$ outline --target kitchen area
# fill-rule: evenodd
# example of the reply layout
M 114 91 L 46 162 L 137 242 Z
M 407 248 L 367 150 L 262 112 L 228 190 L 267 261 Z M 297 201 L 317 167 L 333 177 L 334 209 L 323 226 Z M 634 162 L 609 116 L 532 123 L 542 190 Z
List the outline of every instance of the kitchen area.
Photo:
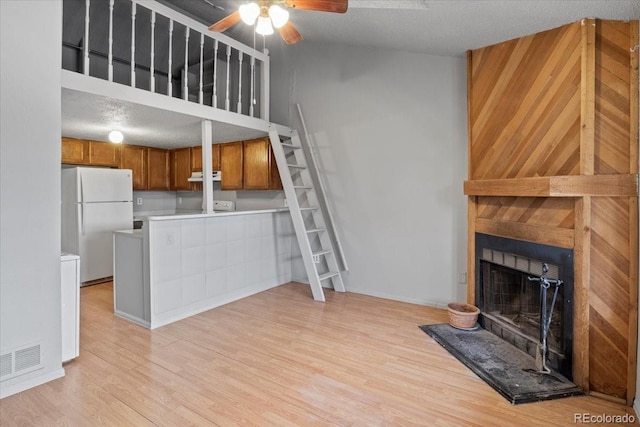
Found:
M 72 257 L 77 267 L 73 311 L 70 306 L 63 307 L 63 318 L 76 319 L 65 330 L 78 330 L 79 287 L 113 281 L 114 297 L 114 314 L 147 328 L 153 329 L 195 314 L 288 282 L 292 280 L 292 260 L 299 256 L 295 235 L 268 137 L 213 144 L 211 148 L 213 199 L 213 212 L 207 213 L 203 195 L 202 146 L 164 148 L 63 137 L 61 141 L 62 165 L 62 244 L 63 260 Z M 77 350 L 64 360 L 78 356 Z M 75 349 L 79 348 L 75 331 Z

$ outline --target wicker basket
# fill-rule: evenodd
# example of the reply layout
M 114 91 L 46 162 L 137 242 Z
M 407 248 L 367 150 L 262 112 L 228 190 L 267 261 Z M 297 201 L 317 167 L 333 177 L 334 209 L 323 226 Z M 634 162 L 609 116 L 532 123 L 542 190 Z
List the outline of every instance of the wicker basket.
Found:
M 457 328 L 470 329 L 475 327 L 480 310 L 476 306 L 464 303 L 453 302 L 448 304 L 449 322 L 450 325 Z

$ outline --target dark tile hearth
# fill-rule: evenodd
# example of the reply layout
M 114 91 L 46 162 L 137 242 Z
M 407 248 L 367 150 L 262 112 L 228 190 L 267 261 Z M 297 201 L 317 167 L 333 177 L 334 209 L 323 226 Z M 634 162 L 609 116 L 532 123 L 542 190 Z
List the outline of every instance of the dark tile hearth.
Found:
M 482 328 L 471 332 L 454 328 L 448 324 L 436 324 L 434 325 L 423 325 L 419 327 L 504 397 L 511 403 L 515 404 L 547 400 L 584 394 L 582 390 L 562 375 L 555 372 L 551 375 L 541 375 L 535 372 L 535 359 L 522 351 Z

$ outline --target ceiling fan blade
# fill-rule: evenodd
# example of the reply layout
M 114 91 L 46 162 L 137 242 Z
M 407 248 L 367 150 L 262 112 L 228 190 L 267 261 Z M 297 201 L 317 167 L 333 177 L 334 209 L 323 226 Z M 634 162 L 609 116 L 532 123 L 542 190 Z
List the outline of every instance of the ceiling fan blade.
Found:
M 296 9 L 340 13 L 345 13 L 348 8 L 348 0 L 285 0 L 285 6 Z
M 223 18 L 217 22 L 211 25 L 208 29 L 215 32 L 223 32 L 229 28 L 240 22 L 241 19 L 239 11 L 236 11 Z
M 284 26 L 278 29 L 279 32 L 286 44 L 291 45 L 303 40 L 302 36 L 291 22 L 287 22 Z

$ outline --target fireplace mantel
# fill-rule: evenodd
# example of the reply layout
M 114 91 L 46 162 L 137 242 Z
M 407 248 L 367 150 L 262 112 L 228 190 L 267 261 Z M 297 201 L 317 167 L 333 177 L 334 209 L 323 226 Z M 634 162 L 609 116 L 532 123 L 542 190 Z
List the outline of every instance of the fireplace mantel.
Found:
M 469 180 L 464 182 L 464 194 L 471 196 L 509 196 L 532 197 L 573 197 L 596 196 L 623 196 L 632 197 L 638 195 L 638 174 L 616 174 L 614 175 L 574 175 L 539 177 Z
M 585 19 L 558 28 L 471 51 L 467 54 L 469 171 L 463 190 L 468 197 L 468 277 L 474 277 L 476 260 L 475 232 L 572 249 L 574 254 L 574 302 L 573 381 L 586 391 L 631 405 L 636 394 L 638 305 L 638 48 L 638 21 L 628 22 Z M 467 288 L 468 303 L 475 300 L 475 284 L 470 282 Z

